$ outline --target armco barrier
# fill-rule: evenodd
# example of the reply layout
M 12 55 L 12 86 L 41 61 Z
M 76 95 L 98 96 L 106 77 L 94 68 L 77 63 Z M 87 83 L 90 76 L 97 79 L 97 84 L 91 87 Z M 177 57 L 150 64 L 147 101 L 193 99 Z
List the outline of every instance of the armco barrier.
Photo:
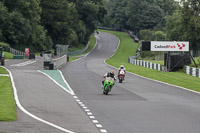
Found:
M 166 72 L 166 70 L 165 66 L 164 66 L 160 64 L 150 62 L 141 60 L 133 59 L 134 58 L 129 58 L 128 62 L 131 64 L 136 65 L 142 66 L 148 68 L 153 69 L 164 72 L 165 70 Z
M 185 72 L 186 74 L 194 76 L 200 78 L 200 69 L 198 68 L 191 67 L 189 66 L 185 66 Z
M 90 42 L 82 49 L 77 51 L 72 52 L 68 52 L 68 56 L 73 56 L 81 54 L 88 49 Z
M 15 55 L 14 54 L 13 59 L 24 59 L 24 56 L 22 55 Z
M 58 69 L 59 68 L 63 65 L 67 63 L 67 56 L 66 55 L 62 55 L 64 56 L 54 59 L 52 59 L 52 63 L 54 64 L 54 69 Z

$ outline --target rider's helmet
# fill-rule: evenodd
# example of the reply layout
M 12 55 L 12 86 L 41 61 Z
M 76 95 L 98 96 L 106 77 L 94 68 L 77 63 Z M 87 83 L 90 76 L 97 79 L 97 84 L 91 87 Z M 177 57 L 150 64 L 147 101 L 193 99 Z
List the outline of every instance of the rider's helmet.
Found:
M 114 71 L 112 69 L 110 72 L 110 76 L 113 77 L 114 77 Z
M 124 66 L 122 65 L 119 67 L 122 69 L 124 69 Z

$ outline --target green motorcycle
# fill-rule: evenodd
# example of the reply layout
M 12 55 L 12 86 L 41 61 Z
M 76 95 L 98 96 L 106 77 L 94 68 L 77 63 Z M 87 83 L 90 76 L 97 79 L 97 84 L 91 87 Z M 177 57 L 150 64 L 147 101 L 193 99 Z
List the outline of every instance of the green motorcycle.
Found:
M 108 95 L 108 92 L 111 91 L 112 88 L 114 84 L 114 79 L 110 77 L 107 77 L 104 82 L 104 84 L 102 88 L 103 90 L 103 94 Z

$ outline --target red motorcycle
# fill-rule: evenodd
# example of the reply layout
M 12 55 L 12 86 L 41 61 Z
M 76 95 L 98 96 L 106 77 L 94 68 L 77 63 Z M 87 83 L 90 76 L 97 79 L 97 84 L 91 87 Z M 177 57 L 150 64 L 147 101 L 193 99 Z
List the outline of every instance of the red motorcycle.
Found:
M 122 83 L 123 79 L 124 81 L 125 76 L 125 72 L 122 70 L 120 70 L 118 74 L 118 77 L 119 83 Z

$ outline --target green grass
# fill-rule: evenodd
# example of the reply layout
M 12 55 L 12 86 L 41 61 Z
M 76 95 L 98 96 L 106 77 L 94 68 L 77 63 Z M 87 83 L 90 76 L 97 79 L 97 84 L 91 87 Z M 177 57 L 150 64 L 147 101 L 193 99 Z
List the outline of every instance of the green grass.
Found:
M 69 57 L 69 62 L 80 58 L 81 57 Z
M 133 41 L 129 36 L 127 33 L 122 32 L 108 31 L 100 30 L 98 31 L 102 31 L 114 34 L 115 35 L 120 39 L 120 45 L 115 55 L 109 59 L 106 60 L 107 63 L 118 68 L 122 63 L 126 68 L 129 71 L 139 75 L 164 82 L 171 84 L 180 86 L 193 90 L 200 92 L 200 78 L 194 77 L 190 75 L 185 74 L 183 71 L 175 72 L 162 72 L 155 70 L 150 69 L 140 66 L 133 65 L 128 63 L 128 57 L 130 56 L 134 56 L 136 52 L 136 50 L 139 44 L 133 42 Z
M 91 34 L 90 38 L 90 42 L 89 46 L 87 50 L 81 54 L 82 55 L 89 53 L 94 47 L 96 43 L 96 39 L 93 34 L 92 36 Z M 71 56 L 73 57 L 69 57 L 69 61 L 73 61 L 74 60 L 79 59 L 79 57 L 75 57 Z M 75 49 L 78 50 L 80 49 Z M 79 56 L 80 56 L 80 55 L 76 55 Z
M 69 52 L 73 52 L 84 48 L 86 46 L 82 44 L 79 45 L 74 47 L 72 46 L 71 45 L 68 49 Z
M 8 73 L 4 68 L 0 67 L 0 74 L 8 74 Z
M 197 67 L 200 68 L 200 64 L 199 60 L 200 62 L 200 57 L 196 57 L 194 58 L 196 65 L 197 63 Z M 192 63 L 188 66 L 195 67 L 195 65 L 193 61 L 191 60 Z
M 34 56 L 40 56 L 40 52 L 33 53 L 36 55 Z
M 13 92 L 10 79 L 9 77 L 0 76 L 0 121 L 15 121 L 17 120 L 16 107 L 15 101 L 14 99 Z M 2 70 L 1 66 L 0 68 L 0 74 L 5 74 L 5 70 Z
M 6 51 L 2 52 L 5 54 L 5 59 L 13 59 L 13 54 L 12 54 L 8 52 L 4 52 Z

